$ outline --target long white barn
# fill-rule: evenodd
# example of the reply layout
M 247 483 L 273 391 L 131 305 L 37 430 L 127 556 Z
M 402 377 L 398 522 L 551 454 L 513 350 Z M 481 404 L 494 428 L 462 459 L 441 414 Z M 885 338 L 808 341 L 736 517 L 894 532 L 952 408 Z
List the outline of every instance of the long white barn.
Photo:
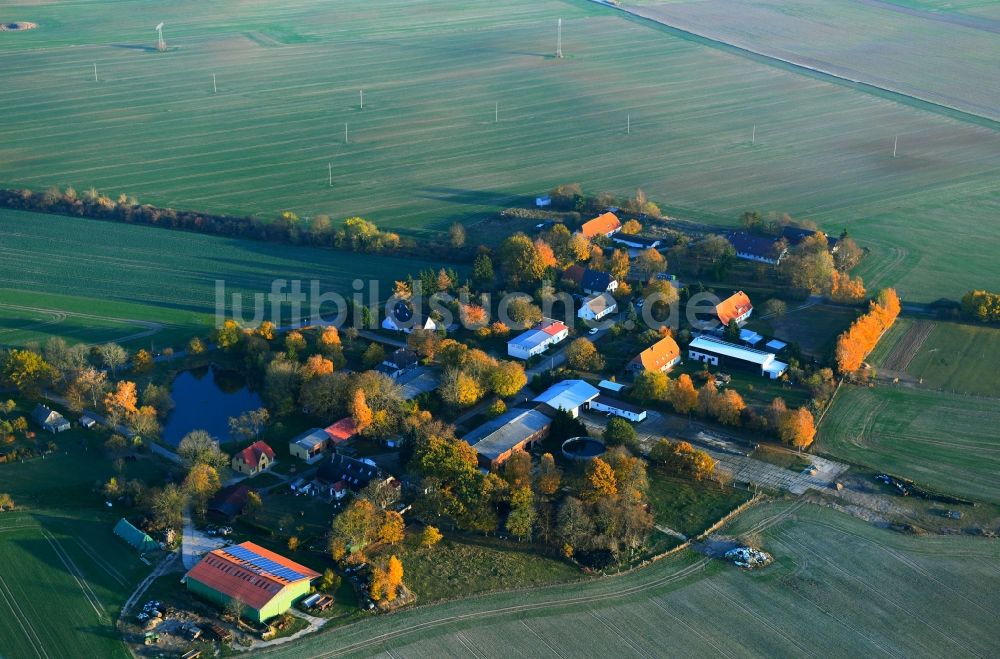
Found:
M 711 364 L 716 366 L 733 362 L 759 368 L 760 375 L 767 376 L 771 379 L 777 379 L 787 371 L 788 365 L 775 359 L 775 354 L 730 343 L 711 336 L 700 336 L 691 341 L 688 347 L 689 359 Z

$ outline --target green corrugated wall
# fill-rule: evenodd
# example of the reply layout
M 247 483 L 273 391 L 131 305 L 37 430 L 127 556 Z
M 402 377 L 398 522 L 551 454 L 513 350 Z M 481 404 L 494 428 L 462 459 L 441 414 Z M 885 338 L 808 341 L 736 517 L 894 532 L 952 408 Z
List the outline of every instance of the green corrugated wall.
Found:
M 285 587 L 260 610 L 245 606 L 243 616 L 249 619 L 261 622 L 285 613 L 299 597 L 306 595 L 310 589 L 310 583 L 305 580 Z M 222 607 L 226 606 L 230 600 L 228 596 L 190 577 L 185 581 L 189 591 Z

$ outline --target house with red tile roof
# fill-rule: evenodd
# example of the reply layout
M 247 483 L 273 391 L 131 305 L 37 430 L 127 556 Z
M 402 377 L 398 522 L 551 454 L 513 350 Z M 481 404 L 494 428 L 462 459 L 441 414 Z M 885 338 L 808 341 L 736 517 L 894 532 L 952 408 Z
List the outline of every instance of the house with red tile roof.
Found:
M 252 476 L 269 468 L 275 459 L 275 454 L 273 450 L 269 445 L 262 441 L 258 441 L 233 456 L 231 466 L 234 471 Z
M 663 338 L 644 350 L 629 363 L 628 370 L 635 371 L 666 372 L 681 361 L 679 347 L 672 337 L 668 336 Z
M 621 230 L 622 226 L 618 217 L 613 212 L 606 212 L 584 223 L 581 227 L 580 232 L 586 237 L 591 239 L 600 236 L 610 237 Z
M 259 623 L 284 613 L 290 608 L 296 600 L 308 594 L 313 580 L 321 576 L 319 573 L 251 542 L 246 542 L 210 551 L 182 579 L 189 591 L 224 608 L 236 598 L 244 604 L 242 615 Z
M 332 445 L 336 446 L 345 442 L 355 437 L 358 433 L 357 427 L 353 417 L 346 417 L 327 427 L 325 431 L 329 438 Z
M 716 305 L 715 312 L 719 320 L 723 326 L 728 326 L 730 322 L 734 320 L 739 324 L 744 323 L 751 315 L 753 307 L 749 298 L 743 291 L 738 291 L 728 298 Z

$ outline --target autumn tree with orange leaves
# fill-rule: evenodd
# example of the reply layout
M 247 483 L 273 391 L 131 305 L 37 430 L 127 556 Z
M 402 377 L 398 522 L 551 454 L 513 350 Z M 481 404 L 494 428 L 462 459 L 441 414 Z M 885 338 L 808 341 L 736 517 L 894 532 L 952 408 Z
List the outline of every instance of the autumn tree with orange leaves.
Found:
M 852 278 L 845 272 L 834 270 L 831 277 L 830 299 L 835 302 L 843 304 L 856 304 L 860 303 L 865 299 L 866 293 L 863 281 L 860 277 Z
M 868 312 L 860 317 L 842 334 L 838 338 L 836 349 L 836 358 L 839 371 L 845 374 L 855 372 L 860 368 L 868 354 L 873 350 L 881 336 L 895 321 L 901 310 L 900 301 L 894 289 L 883 289 L 870 304 Z
M 320 336 L 320 342 L 321 346 L 327 346 L 329 347 L 341 345 L 341 340 L 338 329 L 332 325 L 323 329 L 322 333 Z
M 598 457 L 591 459 L 586 471 L 586 486 L 584 494 L 585 498 L 592 500 L 615 497 L 619 494 L 614 470 L 609 463 Z
M 668 391 L 667 396 L 669 401 L 677 413 L 682 414 L 687 414 L 694 410 L 698 402 L 698 393 L 690 376 L 686 373 L 680 375 L 677 379 L 671 382 Z
M 116 388 L 105 396 L 104 403 L 109 419 L 114 426 L 129 418 L 137 412 L 138 397 L 135 383 L 130 381 L 122 381 L 117 383 Z
M 465 304 L 460 306 L 460 313 L 463 324 L 467 329 L 475 329 L 487 325 L 489 321 L 489 315 L 484 307 L 476 304 Z
M 363 390 L 359 388 L 355 390 L 351 400 L 350 411 L 358 432 L 361 433 L 371 425 L 373 420 L 373 412 L 367 403 L 365 395 Z
M 709 405 L 709 411 L 719 422 L 725 425 L 738 426 L 740 423 L 742 411 L 746 408 L 746 404 L 740 394 L 734 390 L 728 388 L 713 396 Z
M 303 379 L 307 380 L 316 377 L 333 373 L 335 368 L 333 362 L 318 354 L 314 354 L 307 359 L 301 371 Z
M 813 415 L 808 409 L 801 407 L 796 410 L 787 412 L 782 416 L 778 428 L 780 438 L 785 442 L 799 449 L 807 448 L 814 441 L 816 433 Z
M 534 244 L 537 254 L 536 258 L 541 265 L 545 268 L 554 268 L 557 264 L 557 259 L 551 246 L 540 238 L 535 240 Z

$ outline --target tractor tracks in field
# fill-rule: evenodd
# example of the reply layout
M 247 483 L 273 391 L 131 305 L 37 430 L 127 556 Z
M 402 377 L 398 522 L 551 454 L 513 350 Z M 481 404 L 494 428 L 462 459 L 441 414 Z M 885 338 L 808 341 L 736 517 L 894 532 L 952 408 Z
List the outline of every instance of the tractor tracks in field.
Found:
M 28 642 L 37 655 L 42 659 L 48 659 L 49 655 L 46 651 L 38 634 L 31 622 L 30 617 L 25 614 L 18 603 L 18 599 L 2 576 L 0 574 L 0 600 L 5 603 L 13 615 L 13 618 L 17 625 L 23 631 Z
M 77 583 L 85 598 L 91 606 L 98 617 L 103 623 L 109 620 L 106 610 L 96 594 L 92 589 L 81 571 L 56 538 L 46 531 L 42 531 L 42 535 L 49 543 L 57 556 Z
M 129 585 L 128 580 L 112 565 L 103 559 L 90 545 L 80 538 L 76 538 L 76 542 L 80 546 L 82 551 L 99 567 L 105 571 L 109 576 L 121 586 L 126 587 Z
M 882 364 L 882 370 L 905 374 L 907 369 L 918 352 L 932 332 L 935 326 L 931 321 L 915 321 L 896 342 L 891 351 Z
M 796 540 L 786 534 L 776 534 L 777 538 L 788 546 L 796 548 L 804 555 L 811 555 L 827 565 L 835 572 L 841 575 L 846 582 L 852 582 L 875 598 L 883 602 L 888 606 L 897 609 L 905 616 L 918 621 L 926 628 L 932 630 L 944 639 L 971 656 L 984 657 L 981 653 L 977 652 L 970 646 L 946 631 L 936 624 L 906 606 L 896 598 L 892 597 L 848 569 L 802 542 Z M 879 546 L 884 551 L 886 547 Z
M 61 323 L 70 317 L 116 322 L 127 325 L 136 325 L 146 329 L 118 338 L 117 342 L 123 342 L 141 339 L 161 332 L 164 328 L 163 323 L 134 319 L 103 316 L 78 312 L 71 312 L 40 307 L 0 303 L 0 308 L 35 313 L 49 316 L 49 318 L 29 326 L 22 328 L 3 330 L 8 332 L 13 331 L 35 330 L 44 327 Z

